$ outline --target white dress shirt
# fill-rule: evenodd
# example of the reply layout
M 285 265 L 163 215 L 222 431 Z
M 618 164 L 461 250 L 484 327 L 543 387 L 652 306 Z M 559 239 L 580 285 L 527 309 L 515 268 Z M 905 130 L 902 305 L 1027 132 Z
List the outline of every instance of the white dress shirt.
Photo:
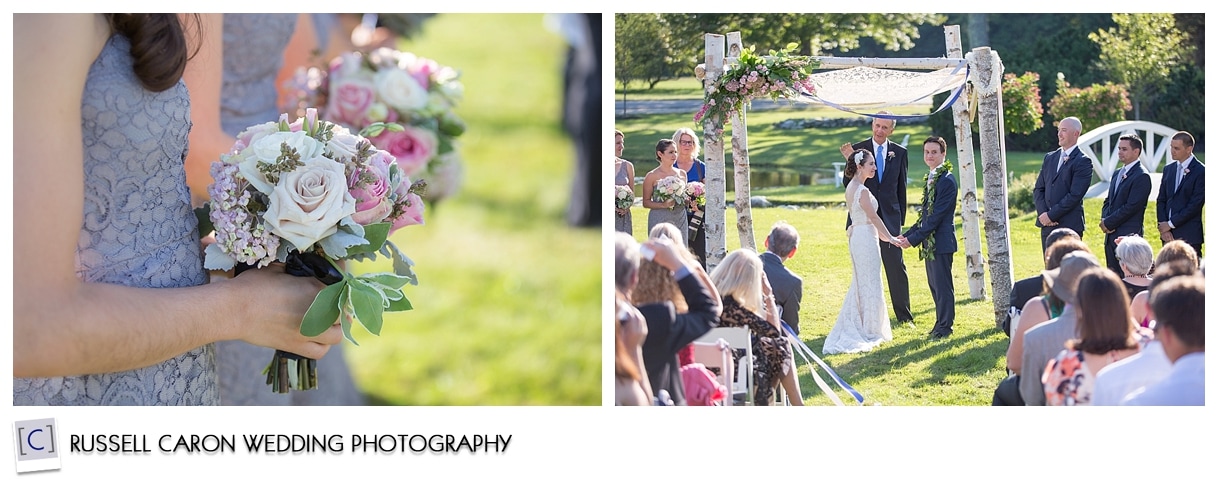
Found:
M 1197 352 L 1185 355 L 1176 360 L 1168 376 L 1159 382 L 1131 393 L 1122 401 L 1120 405 L 1137 405 L 1144 406 L 1148 405 L 1165 406 L 1203 406 L 1205 402 L 1205 384 L 1204 352 Z
M 1159 382 L 1170 373 L 1172 366 L 1159 341 L 1151 341 L 1141 352 L 1100 369 L 1096 377 L 1091 405 L 1102 406 L 1112 406 L 1119 405 L 1122 399 L 1134 391 Z

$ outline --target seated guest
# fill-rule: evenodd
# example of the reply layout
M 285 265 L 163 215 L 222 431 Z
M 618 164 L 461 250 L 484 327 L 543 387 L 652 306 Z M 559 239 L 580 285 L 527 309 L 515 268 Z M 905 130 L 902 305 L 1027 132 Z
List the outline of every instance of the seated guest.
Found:
M 622 339 L 622 326 L 627 320 L 614 321 L 615 330 L 615 406 L 643 406 L 650 405 L 650 397 L 644 388 L 645 383 L 633 356 L 629 352 Z M 624 305 L 618 301 L 616 313 L 620 316 L 626 316 L 630 314 L 622 310 Z
M 1172 366 L 1170 373 L 1161 381 L 1132 393 L 1122 401 L 1122 405 L 1204 405 L 1205 386 L 1204 381 L 1205 375 L 1204 366 L 1205 290 L 1204 279 L 1199 276 L 1182 276 L 1167 281 L 1157 288 L 1151 296 L 1150 305 L 1156 320 L 1155 331 Z
M 1089 252 L 1074 251 L 1064 257 L 1059 268 L 1045 271 L 1044 276 L 1051 291 L 1065 303 L 1061 313 L 1058 317 L 1030 328 L 1024 335 L 1022 347 L 1021 363 L 1022 367 L 1019 378 L 1019 389 L 1022 399 L 1026 405 L 1039 406 L 1045 405 L 1045 394 L 1042 378 L 1045 365 L 1061 351 L 1066 341 L 1077 336 L 1077 314 L 1073 305 L 1076 301 L 1076 293 L 1079 279 L 1091 269 L 1103 268 L 1096 257 Z
M 1160 266 L 1177 261 L 1184 261 L 1196 267 L 1200 264 L 1197 254 L 1192 246 L 1181 240 L 1174 240 L 1167 243 L 1161 248 L 1155 261 L 1156 271 Z M 1131 304 L 1134 316 L 1145 329 L 1150 327 L 1148 320 L 1150 316 L 1148 304 L 1148 293 L 1141 292 L 1133 297 Z
M 729 253 L 715 269 L 711 279 L 722 296 L 723 309 L 720 321 L 721 327 L 748 327 L 752 335 L 752 349 L 756 358 L 754 364 L 755 388 L 754 401 L 756 405 L 769 405 L 780 382 L 787 392 L 793 405 L 802 405 L 802 398 L 795 375 L 795 365 L 789 339 L 781 329 L 779 316 L 772 291 L 764 273 L 762 263 L 757 254 L 748 249 L 740 249 Z
M 1150 282 L 1149 272 L 1153 266 L 1154 253 L 1150 244 L 1143 238 L 1139 236 L 1126 236 L 1119 239 L 1115 249 L 1115 253 L 1123 275 L 1122 282 L 1128 294 L 1131 299 L 1139 293 L 1146 290 Z
M 792 272 L 784 266 L 784 262 L 795 255 L 800 238 L 795 228 L 788 223 L 780 221 L 773 226 L 765 241 L 766 251 L 760 255 L 764 267 L 764 271 L 774 293 L 775 304 L 779 307 L 781 319 L 798 335 L 799 331 L 799 315 L 802 299 L 802 278 Z
M 1021 315 L 1023 306 L 1031 299 L 1044 293 L 1043 279 L 1039 273 L 1037 275 L 1015 282 L 1010 293 L 1010 308 L 1002 326 L 1004 333 L 1011 337 L 1016 328 Z M 1081 241 L 1081 237 L 1073 230 L 1069 228 L 1059 228 L 1050 232 L 1046 239 L 1047 245 L 1051 246 L 1062 238 L 1073 238 Z M 1048 262 L 1048 250 L 1046 249 L 1045 261 Z M 1045 266 L 1046 269 L 1056 268 Z
M 618 232 L 615 239 L 615 317 L 616 357 L 615 355 L 616 405 L 650 405 L 652 397 L 650 383 L 643 368 L 642 344 L 647 335 L 645 320 L 642 315 L 630 302 L 630 294 L 638 282 L 638 270 L 640 258 L 639 245 L 630 235 Z M 642 401 L 637 397 L 642 394 Z
M 644 368 L 654 396 L 662 396 L 661 390 L 666 391 L 675 405 L 686 405 L 677 355 L 679 350 L 718 325 L 721 306 L 718 294 L 708 276 L 698 263 L 685 254 L 684 242 L 666 238 L 648 240 L 640 249 L 649 249 L 655 254 L 652 260 L 640 260 L 638 282 L 629 296 L 646 321 L 647 335 L 642 347 Z
M 1046 404 L 1052 406 L 1081 406 L 1090 404 L 1096 372 L 1113 363 L 1138 352 L 1138 339 L 1128 304 L 1128 297 L 1118 277 L 1109 269 L 1092 269 L 1083 274 L 1078 283 L 1075 301 L 1078 337 L 1066 342 L 1066 348 L 1047 364 L 1042 377 Z
M 1043 295 L 1031 298 L 1024 304 L 1021 314 L 1014 319 L 1013 331 L 1006 355 L 1007 368 L 1011 374 L 998 385 L 992 398 L 992 406 L 1024 406 L 1019 390 L 1024 338 L 1027 331 L 1037 325 L 1058 317 L 1062 312 L 1065 303 L 1047 288 L 1043 275 L 1034 278 L 1041 279 Z M 1090 252 L 1089 247 L 1078 238 L 1077 234 L 1060 236 L 1057 240 L 1053 240 L 1053 235 L 1062 230 L 1075 233 L 1069 229 L 1058 229 L 1051 233 L 1049 239 L 1051 243 L 1046 253 L 1046 271 L 1056 269 L 1064 256 L 1075 251 Z
M 1157 338 L 1146 344 L 1139 353 L 1106 367 L 1098 372 L 1091 405 L 1104 406 L 1119 405 L 1123 398 L 1137 389 L 1153 384 L 1166 377 L 1171 368 L 1171 363 Z M 1185 258 L 1159 266 L 1156 270 L 1148 290 L 1140 295 L 1153 294 L 1158 287 L 1171 278 L 1194 275 L 1196 271 L 1192 264 Z M 1145 320 L 1149 322 L 1153 321 L 1153 315 L 1148 315 Z

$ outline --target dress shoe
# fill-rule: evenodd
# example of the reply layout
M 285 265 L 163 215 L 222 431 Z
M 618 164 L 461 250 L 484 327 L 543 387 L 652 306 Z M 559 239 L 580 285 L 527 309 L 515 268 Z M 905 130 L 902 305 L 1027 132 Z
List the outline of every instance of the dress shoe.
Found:
M 950 334 L 934 332 L 930 332 L 929 337 L 931 340 L 936 340 L 943 339 L 947 338 Z

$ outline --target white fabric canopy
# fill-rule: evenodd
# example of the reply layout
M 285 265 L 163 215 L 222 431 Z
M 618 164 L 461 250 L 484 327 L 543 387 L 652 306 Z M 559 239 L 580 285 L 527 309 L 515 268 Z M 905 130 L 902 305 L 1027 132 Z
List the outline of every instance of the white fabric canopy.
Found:
M 963 67 L 941 69 L 931 72 L 915 72 L 864 67 L 856 67 L 813 74 L 811 79 L 816 86 L 816 93 L 802 95 L 794 100 L 807 103 L 820 103 L 849 111 L 863 110 L 873 111 L 912 104 L 926 99 L 938 93 L 948 91 L 962 87 L 967 80 L 968 70 Z

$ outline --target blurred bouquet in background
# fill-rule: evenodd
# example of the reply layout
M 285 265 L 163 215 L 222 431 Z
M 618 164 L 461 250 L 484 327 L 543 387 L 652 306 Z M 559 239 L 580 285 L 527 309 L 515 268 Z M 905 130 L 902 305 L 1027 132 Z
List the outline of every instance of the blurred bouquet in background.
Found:
M 685 193 L 688 199 L 692 204 L 695 204 L 699 207 L 704 207 L 706 203 L 705 186 L 702 182 L 695 182 L 697 181 L 687 183 L 685 189 Z
M 297 109 L 312 107 L 320 109 L 322 118 L 354 130 L 364 130 L 373 145 L 395 157 L 404 175 L 428 181 L 428 188 L 423 196 L 434 202 L 452 195 L 459 190 L 463 177 L 463 169 L 456 139 L 465 132 L 465 123 L 454 112 L 455 105 L 463 99 L 464 88 L 455 69 L 413 54 L 386 48 L 380 48 L 367 53 L 347 52 L 330 61 L 328 70 L 312 69 L 298 71 L 290 83 Z M 392 130 L 376 126 L 385 123 L 398 123 L 404 128 Z
M 205 249 L 205 267 L 211 270 L 244 270 L 263 267 L 275 261 L 284 262 L 286 272 L 300 276 L 313 276 L 330 286 L 320 291 L 301 322 L 300 332 L 307 336 L 318 336 L 337 322 L 352 344 L 351 325 L 357 321 L 372 334 L 380 335 L 383 312 L 410 310 L 412 306 L 400 289 L 408 283 L 418 285 L 411 261 L 388 238 L 396 229 L 423 223 L 423 203 L 418 194 L 425 186 L 425 181 L 412 182 L 388 152 L 374 148 L 368 140 L 341 126 L 317 119 L 317 111 L 309 108 L 305 116 L 289 124 L 285 113 L 279 121 L 251 126 L 239 134 L 230 154 L 224 155 L 210 167 L 214 181 L 208 188 L 211 199 L 205 208 L 210 225 L 201 226 L 204 234 L 213 229 L 216 241 Z M 276 393 L 317 388 L 316 361 L 278 350 L 265 371 L 268 383 Z M 394 271 L 354 276 L 340 268 L 338 261 L 375 259 L 378 253 L 392 260 Z M 391 131 L 399 128 L 395 125 L 375 124 L 369 128 Z

